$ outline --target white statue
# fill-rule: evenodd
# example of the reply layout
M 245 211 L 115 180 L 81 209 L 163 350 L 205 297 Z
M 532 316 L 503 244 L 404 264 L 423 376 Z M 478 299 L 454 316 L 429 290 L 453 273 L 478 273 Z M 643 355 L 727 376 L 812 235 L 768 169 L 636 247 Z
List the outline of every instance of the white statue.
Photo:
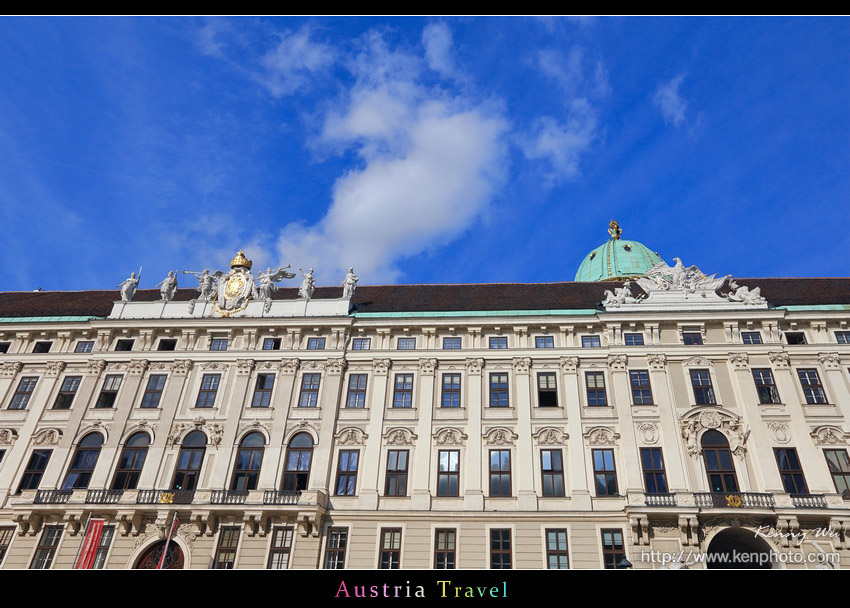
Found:
M 699 452 L 699 448 L 697 444 L 698 424 L 694 421 L 693 421 L 683 427 L 682 434 L 686 442 L 687 450 L 690 455 L 697 455 Z
M 258 298 L 266 301 L 271 300 L 271 294 L 279 288 L 275 283 L 281 280 L 294 278 L 295 274 L 285 270 L 291 266 L 289 266 L 279 268 L 275 271 L 268 267 L 265 273 L 258 273 L 257 277 L 259 281 Z
M 162 301 L 172 301 L 177 289 L 177 284 L 176 271 L 169 271 L 168 276 L 161 282 L 156 285 L 156 287 L 160 287 L 161 297 Z
M 299 298 L 311 299 L 315 288 L 315 283 L 313 273 L 313 268 L 310 268 L 306 274 L 303 271 L 303 269 L 299 268 L 300 272 L 304 278 L 299 289 Z
M 130 277 L 117 286 L 121 288 L 121 300 L 124 302 L 130 302 L 134 296 L 140 279 L 141 271 L 141 266 L 138 278 L 134 272 L 132 272 Z
M 741 302 L 745 304 L 762 304 L 766 302 L 764 297 L 760 296 L 760 288 L 756 287 L 751 290 L 744 286 L 739 286 L 735 281 L 730 279 L 729 284 L 731 291 L 725 295 L 728 300 L 736 302 Z
M 638 300 L 633 295 L 630 288 L 631 282 L 626 280 L 622 288 L 616 288 L 613 293 L 609 290 L 605 290 L 606 298 L 603 302 L 603 307 L 618 307 L 622 304 L 627 304 L 636 303 Z
M 353 273 L 353 267 L 350 267 L 348 272 L 345 278 L 342 283 L 343 289 L 343 298 L 352 298 L 358 281 L 358 277 Z
M 205 269 L 202 273 L 191 271 L 183 271 L 183 274 L 190 274 L 195 276 L 199 282 L 197 289 L 200 295 L 199 299 L 205 301 L 209 301 L 213 296 L 216 290 L 217 281 L 226 273 L 219 271 L 217 271 L 211 275 L 209 269 Z

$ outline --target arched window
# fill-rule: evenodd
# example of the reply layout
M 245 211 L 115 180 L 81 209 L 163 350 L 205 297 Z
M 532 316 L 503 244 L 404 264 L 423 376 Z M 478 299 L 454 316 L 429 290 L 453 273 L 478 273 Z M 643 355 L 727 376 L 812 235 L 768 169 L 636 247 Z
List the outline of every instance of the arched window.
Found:
M 308 484 L 313 450 L 313 442 L 311 436 L 307 433 L 297 433 L 290 441 L 286 452 L 285 469 L 282 490 L 287 491 L 294 491 L 305 490 Z
M 196 490 L 199 484 L 201 469 L 205 452 L 206 436 L 200 431 L 193 431 L 184 438 L 179 454 L 172 487 L 175 490 Z
M 738 492 L 738 485 L 731 453 L 727 439 L 723 434 L 715 430 L 705 432 L 701 440 L 703 455 L 711 492 Z
M 265 439 L 259 432 L 252 432 L 244 437 L 237 452 L 236 465 L 231 490 L 244 491 L 256 489 L 264 450 Z
M 149 435 L 144 432 L 137 432 L 130 437 L 127 441 L 121 455 L 112 488 L 118 490 L 137 488 L 140 475 L 147 454 L 150 441 Z
M 78 489 L 87 489 L 101 449 L 103 441 L 102 435 L 96 432 L 93 432 L 84 437 L 79 443 L 71 464 L 62 487 L 63 490 Z

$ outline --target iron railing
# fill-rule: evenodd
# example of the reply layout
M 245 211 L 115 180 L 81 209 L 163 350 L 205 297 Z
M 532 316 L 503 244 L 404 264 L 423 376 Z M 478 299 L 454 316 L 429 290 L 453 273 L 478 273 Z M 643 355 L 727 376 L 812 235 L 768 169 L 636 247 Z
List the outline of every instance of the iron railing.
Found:
M 50 490 L 38 490 L 34 499 L 34 503 L 39 504 L 62 504 L 68 501 L 72 494 L 72 490 L 59 490 L 54 489 Z

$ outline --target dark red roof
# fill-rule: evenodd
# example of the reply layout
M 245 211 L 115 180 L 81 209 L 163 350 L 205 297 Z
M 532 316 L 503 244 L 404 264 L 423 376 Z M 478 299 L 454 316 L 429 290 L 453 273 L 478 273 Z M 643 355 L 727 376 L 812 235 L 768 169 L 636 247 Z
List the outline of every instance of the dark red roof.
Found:
M 365 312 L 476 311 L 574 309 L 598 309 L 606 289 L 612 289 L 622 283 L 578 282 L 554 283 L 458 284 L 362 286 L 357 288 L 354 299 L 355 309 Z M 119 295 L 118 289 L 105 291 L 39 292 L 0 292 L 0 317 L 77 316 L 107 317 Z M 758 287 L 771 306 L 841 304 L 850 304 L 850 278 L 740 278 L 735 281 L 751 288 Z M 318 287 L 313 295 L 316 299 L 341 297 L 342 287 Z M 161 297 L 157 289 L 138 290 L 133 301 L 155 301 Z M 281 288 L 274 295 L 274 299 L 296 299 L 298 288 Z M 174 300 L 187 301 L 198 295 L 194 289 L 179 289 Z M 633 294 L 641 291 L 633 284 Z

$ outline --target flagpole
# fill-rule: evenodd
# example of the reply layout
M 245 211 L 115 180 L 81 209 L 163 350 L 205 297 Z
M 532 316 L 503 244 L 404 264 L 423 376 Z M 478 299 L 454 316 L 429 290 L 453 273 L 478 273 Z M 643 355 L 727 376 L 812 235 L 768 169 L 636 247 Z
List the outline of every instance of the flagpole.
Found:
M 81 541 L 74 559 L 73 565 L 74 564 L 73 568 L 77 569 L 76 568 L 80 553 L 81 553 L 83 545 L 86 539 L 91 518 L 91 513 L 89 513 L 87 519 L 83 534 L 82 535 Z
M 175 528 L 176 514 L 175 511 L 172 521 L 171 525 L 168 532 L 162 554 L 158 563 L 156 569 L 162 569 L 162 565 L 163 565 L 168 548 L 171 539 Z

